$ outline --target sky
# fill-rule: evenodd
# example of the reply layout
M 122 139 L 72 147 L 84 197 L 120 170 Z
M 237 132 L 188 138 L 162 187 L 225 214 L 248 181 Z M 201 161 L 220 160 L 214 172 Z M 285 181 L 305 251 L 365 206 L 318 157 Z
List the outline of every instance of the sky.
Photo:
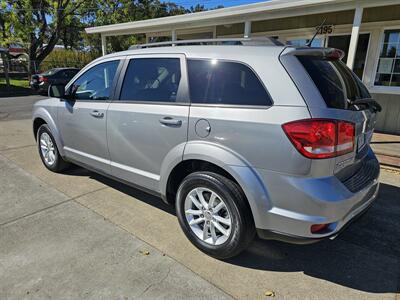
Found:
M 267 1 L 265 0 L 259 0 L 261 1 L 253 0 L 229 0 L 225 1 L 221 0 L 198 0 L 200 1 L 192 0 L 174 0 L 170 1 L 173 2 L 179 5 L 181 5 L 187 8 L 191 6 L 195 6 L 196 4 L 200 4 L 205 6 L 207 8 L 212 8 L 217 6 L 222 5 L 225 7 L 235 6 L 240 5 L 254 3 Z

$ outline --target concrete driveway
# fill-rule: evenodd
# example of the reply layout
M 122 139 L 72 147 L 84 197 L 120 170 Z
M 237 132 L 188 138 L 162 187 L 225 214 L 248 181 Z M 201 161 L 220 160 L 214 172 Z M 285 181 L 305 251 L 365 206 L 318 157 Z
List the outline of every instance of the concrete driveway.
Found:
M 77 168 L 66 174 L 54 174 L 46 170 L 40 162 L 32 135 L 30 120 L 15 120 L 0 122 L 0 269 L 0 294 L 12 299 L 29 298 L 105 298 L 109 299 L 140 298 L 217 298 L 232 297 L 242 299 L 266 299 L 265 291 L 274 291 L 277 299 L 395 299 L 400 287 L 400 177 L 398 172 L 382 170 L 381 191 L 378 200 L 368 212 L 336 239 L 306 246 L 289 245 L 277 242 L 256 240 L 248 250 L 238 257 L 226 262 L 219 261 L 202 254 L 188 242 L 181 231 L 171 208 L 163 204 L 159 199 L 93 173 Z M 143 255 L 140 251 L 149 251 L 151 255 Z

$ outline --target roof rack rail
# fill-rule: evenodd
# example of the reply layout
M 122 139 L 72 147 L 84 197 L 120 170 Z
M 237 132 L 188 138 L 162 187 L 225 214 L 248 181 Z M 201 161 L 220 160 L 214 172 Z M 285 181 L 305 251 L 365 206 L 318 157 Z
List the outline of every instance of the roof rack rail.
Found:
M 283 44 L 275 38 L 271 37 L 258 37 L 256 38 L 226 38 L 206 39 L 186 40 L 182 40 L 161 42 L 142 44 L 133 45 L 129 47 L 129 50 L 138 49 L 157 47 L 191 45 L 237 45 L 260 46 L 283 46 Z

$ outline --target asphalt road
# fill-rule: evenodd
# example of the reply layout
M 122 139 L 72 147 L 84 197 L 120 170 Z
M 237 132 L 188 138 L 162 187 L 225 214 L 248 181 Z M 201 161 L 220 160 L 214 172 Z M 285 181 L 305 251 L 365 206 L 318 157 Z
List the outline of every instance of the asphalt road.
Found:
M 30 96 L 13 97 L 7 98 L 0 98 L 0 121 L 14 120 L 23 119 L 27 119 L 31 118 L 32 108 L 34 103 L 39 100 L 46 98 L 38 95 L 32 95 Z
M 308 246 L 291 245 L 278 242 L 256 240 L 249 249 L 238 257 L 224 263 L 202 254 L 187 241 L 180 229 L 173 211 L 159 199 L 93 173 L 77 168 L 65 174 L 55 174 L 48 171 L 41 165 L 31 130 L 31 120 L 24 119 L 32 99 L 15 101 L 16 106 L 26 107 L 20 111 L 7 104 L 10 121 L 0 121 L 0 279 L 0 295 L 6 295 L 5 299 L 84 298 L 130 299 L 135 298 L 217 298 L 266 299 L 265 291 L 274 291 L 277 299 L 400 299 L 400 256 L 400 176 L 398 172 L 382 170 L 380 195 L 370 210 L 333 241 L 329 240 Z M 4 109 L 0 98 L 0 112 Z M 149 251 L 150 255 L 142 255 L 143 251 Z

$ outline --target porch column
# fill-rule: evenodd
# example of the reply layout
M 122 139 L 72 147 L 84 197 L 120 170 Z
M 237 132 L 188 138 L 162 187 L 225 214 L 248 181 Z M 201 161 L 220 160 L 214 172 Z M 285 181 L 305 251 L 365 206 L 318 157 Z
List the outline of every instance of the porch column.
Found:
M 359 35 L 360 28 L 361 22 L 362 24 L 363 8 L 358 4 L 357 4 L 354 17 L 352 31 L 349 48 L 348 52 L 347 65 L 350 69 L 353 69 L 356 52 Z
M 244 34 L 244 38 L 250 38 L 251 36 L 251 21 L 245 21 Z
M 172 41 L 176 41 L 177 39 L 177 34 L 175 29 L 174 28 L 171 32 L 171 39 Z
M 106 41 L 106 36 L 102 34 L 101 37 L 101 42 L 102 54 L 103 56 L 107 54 L 106 51 L 107 53 L 107 49 L 106 46 L 107 48 Z

